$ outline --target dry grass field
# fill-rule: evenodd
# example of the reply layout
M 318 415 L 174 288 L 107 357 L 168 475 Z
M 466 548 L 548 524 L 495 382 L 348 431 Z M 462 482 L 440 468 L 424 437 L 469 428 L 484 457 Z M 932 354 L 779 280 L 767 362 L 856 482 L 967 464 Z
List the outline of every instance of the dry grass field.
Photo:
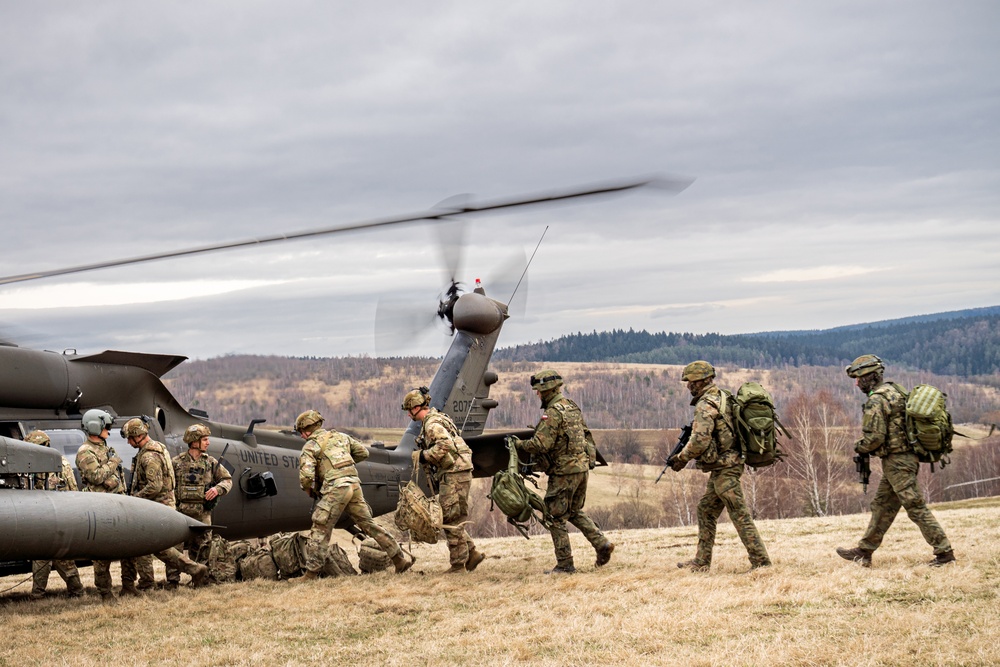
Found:
M 545 537 L 480 540 L 489 557 L 474 574 L 442 575 L 447 563 L 445 545 L 413 545 L 418 561 L 411 573 L 363 575 L 298 585 L 281 582 L 250 582 L 154 594 L 105 606 L 93 592 L 81 601 L 64 598 L 62 582 L 53 574 L 50 598 L 35 603 L 26 598 L 30 583 L 10 590 L 22 577 L 0 579 L 0 615 L 5 633 L 0 665 L 290 665 L 313 664 L 418 665 L 1000 665 L 1000 621 L 997 588 L 1000 577 L 1000 498 L 933 507 L 954 545 L 959 563 L 939 570 L 924 565 L 931 552 L 907 518 L 900 515 L 869 570 L 838 559 L 833 548 L 854 543 L 867 523 L 866 515 L 759 522 L 775 566 L 748 574 L 746 556 L 730 524 L 722 524 L 711 573 L 698 574 L 677 570 L 675 563 L 692 555 L 697 531 L 692 527 L 610 533 L 618 548 L 610 565 L 595 571 L 592 550 L 573 534 L 579 574 L 557 577 L 542 574 L 552 563 L 551 542 Z

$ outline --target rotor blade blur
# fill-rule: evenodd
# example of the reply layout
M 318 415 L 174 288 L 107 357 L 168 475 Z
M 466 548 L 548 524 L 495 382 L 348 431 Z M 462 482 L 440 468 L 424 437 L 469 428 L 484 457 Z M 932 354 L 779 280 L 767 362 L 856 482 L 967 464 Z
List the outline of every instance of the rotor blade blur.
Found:
M 428 337 L 429 332 L 439 331 L 443 334 L 445 329 L 437 324 L 438 317 L 435 310 L 424 305 L 419 306 L 412 301 L 383 298 L 378 301 L 375 318 L 375 346 L 376 356 L 384 358 L 399 356 L 403 356 Z
M 517 248 L 486 276 L 484 287 L 488 296 L 507 305 L 509 315 L 513 317 L 522 317 L 526 309 L 527 278 L 525 274 L 526 258 L 523 248 Z
M 450 220 L 436 226 L 442 263 L 446 273 L 442 288 L 447 289 L 454 282 L 458 281 L 461 272 L 465 248 L 465 239 L 467 227 L 466 220 Z
M 674 193 L 680 192 L 691 184 L 694 180 L 648 179 L 610 182 L 571 189 L 559 190 L 486 201 L 480 204 L 470 203 L 452 208 L 431 210 L 415 213 L 360 222 L 342 226 L 321 228 L 254 238 L 135 257 L 51 270 L 8 276 L 0 276 L 0 285 L 35 280 L 44 278 L 198 254 L 314 237 L 344 232 L 361 230 L 428 220 L 442 220 L 458 216 L 504 209 L 558 202 L 592 196 L 610 195 L 648 186 Z

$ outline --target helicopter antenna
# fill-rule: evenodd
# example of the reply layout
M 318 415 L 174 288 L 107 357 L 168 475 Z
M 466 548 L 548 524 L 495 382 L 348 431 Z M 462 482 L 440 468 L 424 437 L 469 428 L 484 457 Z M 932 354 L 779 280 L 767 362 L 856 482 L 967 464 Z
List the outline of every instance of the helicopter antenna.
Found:
M 528 260 L 516 285 L 510 297 L 507 301 L 506 305 L 510 305 L 514 298 L 530 266 L 537 251 L 540 246 L 549 227 L 547 224 L 536 246 Z

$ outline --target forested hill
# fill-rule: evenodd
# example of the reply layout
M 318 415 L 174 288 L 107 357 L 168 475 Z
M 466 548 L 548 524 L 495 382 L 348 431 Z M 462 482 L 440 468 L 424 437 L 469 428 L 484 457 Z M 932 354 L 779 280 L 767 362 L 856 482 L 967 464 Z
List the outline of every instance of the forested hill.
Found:
M 966 377 L 1000 374 L 1000 306 L 861 324 L 816 331 L 789 331 L 734 335 L 673 333 L 626 330 L 572 334 L 548 341 L 497 350 L 496 358 L 517 361 L 619 362 L 632 363 L 684 364 L 700 357 L 719 364 L 732 364 L 746 368 L 767 368 L 810 365 L 815 366 L 845 365 L 862 353 L 875 353 L 889 363 L 912 369 Z

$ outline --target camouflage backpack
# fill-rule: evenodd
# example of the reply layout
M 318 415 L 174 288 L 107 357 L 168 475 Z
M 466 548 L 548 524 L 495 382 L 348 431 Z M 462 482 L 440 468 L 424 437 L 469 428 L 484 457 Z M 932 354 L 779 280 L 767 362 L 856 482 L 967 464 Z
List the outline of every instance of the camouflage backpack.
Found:
M 783 459 L 777 438 L 779 432 L 789 438 L 787 431 L 779 421 L 771 396 L 758 382 L 745 382 L 740 387 L 734 397 L 726 391 L 722 391 L 723 403 L 719 411 L 725 416 L 726 410 L 725 404 L 727 397 L 733 401 L 732 412 L 734 437 L 744 455 L 746 465 L 755 468 L 767 467 Z
M 358 549 L 359 563 L 359 569 L 365 573 L 372 573 L 385 570 L 389 567 L 391 560 L 375 539 L 368 537 L 361 542 Z
M 906 431 L 908 441 L 921 462 L 930 464 L 933 472 L 935 462 L 940 464 L 943 469 L 950 461 L 950 455 L 953 450 L 952 440 L 955 433 L 950 415 L 946 407 L 946 394 L 930 385 L 922 384 L 914 387 L 908 396 L 898 385 L 894 385 L 906 398 Z
M 322 574 L 327 577 L 333 577 L 357 575 L 357 572 L 349 560 L 346 552 L 342 547 L 337 544 L 330 544 L 328 548 L 327 556 L 322 570 Z
M 513 526 L 524 536 L 528 538 L 527 528 L 533 518 L 549 530 L 551 525 L 543 499 L 527 488 L 524 477 L 520 472 L 520 463 L 514 439 L 508 437 L 507 444 L 509 452 L 508 466 L 506 470 L 498 471 L 494 476 L 490 493 L 488 495 L 491 501 L 490 512 L 495 504 L 507 518 L 507 522 Z
M 272 557 L 282 577 L 290 578 L 300 575 L 305 564 L 304 553 L 306 546 L 306 537 L 299 533 L 279 533 L 268 539 Z
M 207 564 L 211 580 L 216 583 L 228 583 L 236 581 L 237 569 L 237 549 L 230 549 L 230 543 L 218 535 L 213 535 L 208 550 Z
M 396 526 L 403 531 L 408 531 L 413 540 L 430 544 L 436 543 L 443 526 L 443 512 L 437 495 L 428 498 L 418 484 L 416 480 L 420 466 L 414 466 L 413 475 L 405 487 L 400 487 L 399 500 L 394 518 Z
M 273 560 L 270 548 L 266 547 L 260 547 L 250 553 L 240 560 L 238 564 L 239 568 L 240 578 L 245 581 L 256 579 L 279 580 L 279 575 L 277 566 Z

